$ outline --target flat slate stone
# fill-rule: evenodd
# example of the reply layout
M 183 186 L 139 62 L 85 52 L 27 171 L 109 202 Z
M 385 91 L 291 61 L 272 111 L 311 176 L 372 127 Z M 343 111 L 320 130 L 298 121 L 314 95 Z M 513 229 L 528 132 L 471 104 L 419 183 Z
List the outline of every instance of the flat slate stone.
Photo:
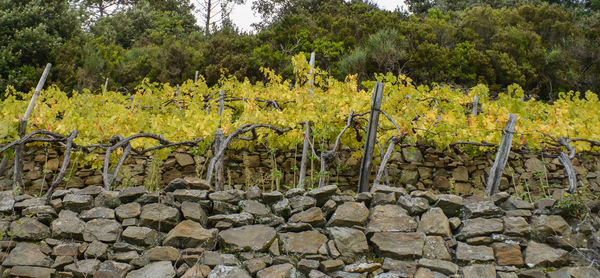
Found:
M 422 256 L 425 239 L 424 233 L 410 233 L 388 232 L 382 232 L 380 233 L 375 233 L 370 240 L 378 255 L 397 259 L 410 258 L 419 258 Z
M 214 248 L 217 237 L 218 229 L 206 229 L 196 222 L 189 220 L 184 220 L 171 230 L 167 235 L 162 245 L 183 248 L 192 248 L 201 247 L 209 249 Z
M 176 276 L 176 272 L 172 265 L 170 261 L 161 261 L 152 263 L 141 268 L 137 270 L 132 271 L 127 274 L 126 278 L 150 278 L 157 277 L 172 278 Z
M 336 247 L 343 257 L 351 258 L 362 255 L 369 252 L 369 248 L 366 237 L 362 231 L 356 229 L 344 227 L 328 227 L 327 231 L 335 243 Z
M 310 230 L 312 231 L 308 231 L 297 233 L 280 233 L 279 237 L 283 244 L 283 250 L 286 252 L 304 254 L 318 254 L 318 249 L 324 244 L 328 242 L 328 237 L 315 230 Z
M 414 232 L 417 228 L 417 223 L 414 218 L 408 215 L 406 210 L 397 205 L 378 205 L 371 209 L 371 211 L 367 228 L 367 234 L 378 232 Z
M 365 224 L 369 216 L 369 211 L 367 207 L 361 202 L 346 202 L 337 207 L 337 208 L 327 224 L 327 226 L 340 226 L 351 227 L 355 225 L 361 225 Z
M 225 246 L 237 251 L 266 251 L 275 238 L 276 232 L 274 228 L 263 225 L 251 225 L 242 227 L 228 229 L 219 233 L 219 241 Z

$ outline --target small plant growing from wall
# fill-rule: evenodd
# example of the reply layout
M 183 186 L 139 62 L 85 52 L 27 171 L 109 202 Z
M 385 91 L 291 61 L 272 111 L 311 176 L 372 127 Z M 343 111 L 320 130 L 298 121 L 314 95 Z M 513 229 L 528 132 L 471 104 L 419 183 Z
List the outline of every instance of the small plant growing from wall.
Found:
M 144 186 L 147 190 L 151 192 L 155 192 L 159 191 L 161 183 L 162 178 L 161 171 L 162 162 L 158 156 L 152 155 L 150 158 L 150 162 L 146 169 L 146 177 L 144 181 Z

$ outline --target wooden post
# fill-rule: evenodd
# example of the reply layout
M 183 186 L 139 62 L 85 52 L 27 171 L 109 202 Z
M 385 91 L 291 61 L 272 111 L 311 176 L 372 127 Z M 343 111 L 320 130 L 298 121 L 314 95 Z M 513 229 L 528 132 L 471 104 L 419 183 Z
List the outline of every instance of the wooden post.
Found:
M 569 184 L 569 192 L 574 193 L 577 189 L 577 180 L 575 172 L 573 166 L 569 157 L 566 153 L 562 152 L 561 152 L 558 157 L 559 161 L 562 163 L 565 168 L 566 172 L 568 176 Z
M 312 52 L 310 57 L 309 66 L 310 64 L 309 82 L 310 87 L 309 89 L 312 97 L 314 90 L 314 79 L 313 75 L 315 63 L 315 52 Z
M 5 169 L 8 164 L 8 155 L 4 154 L 6 155 L 3 155 L 2 160 L 0 162 L 0 176 L 3 176 L 4 172 Z
M 380 109 L 382 103 L 384 84 L 380 82 L 376 82 L 373 90 L 372 105 L 365 143 L 363 156 L 361 160 L 361 165 L 359 177 L 359 192 L 368 192 L 370 171 L 371 170 L 374 147 L 376 139 Z
M 103 94 L 107 92 L 108 90 L 109 78 L 107 77 L 105 81 L 105 84 L 103 90 Z
M 196 71 L 195 74 L 194 82 L 196 83 L 198 81 L 199 71 Z
M 310 124 L 307 120 L 305 123 L 305 131 L 304 136 L 305 136 L 303 145 L 301 162 L 300 169 L 298 187 L 300 188 L 304 188 L 304 182 L 306 171 L 308 155 L 309 151 L 310 129 Z
M 503 135 L 494 163 L 491 168 L 487 182 L 486 189 L 486 195 L 489 196 L 496 194 L 499 186 L 502 175 L 503 170 L 507 162 L 515 130 L 517 116 L 513 114 L 509 114 L 509 119 L 503 131 Z
M 215 190 L 220 191 L 224 190 L 224 156 L 217 161 L 215 168 L 216 174 L 215 179 Z M 224 135 L 223 130 L 220 128 L 215 131 L 214 150 L 215 155 L 221 147 L 223 143 L 223 139 Z M 224 109 L 224 90 L 219 90 L 219 101 L 218 114 L 220 118 Z M 221 118 L 219 124 L 219 126 L 221 122 Z
M 51 63 L 48 63 L 45 68 L 32 97 L 23 118 L 19 122 L 19 126 L 18 133 L 20 139 L 26 134 L 28 120 L 32 113 L 36 104 L 36 100 L 41 92 L 51 69 L 52 65 Z M 15 194 L 18 193 L 23 186 L 22 175 L 22 163 L 21 161 L 24 144 L 18 144 L 15 148 L 15 160 L 13 178 L 13 191 Z
M 477 95 L 475 95 L 474 98 L 473 106 L 472 111 L 473 118 L 474 116 L 475 118 L 478 114 L 478 101 L 479 99 Z

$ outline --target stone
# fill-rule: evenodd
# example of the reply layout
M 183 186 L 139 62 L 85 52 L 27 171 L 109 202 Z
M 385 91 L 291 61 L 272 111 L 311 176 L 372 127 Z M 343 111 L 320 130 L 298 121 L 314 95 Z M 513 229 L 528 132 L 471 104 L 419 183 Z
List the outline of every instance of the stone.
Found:
M 589 267 L 580 266 L 582 267 L 569 267 L 567 268 L 567 272 L 574 278 L 593 278 L 600 277 L 600 271 L 596 268 L 588 266 Z M 551 278 L 555 278 L 553 277 L 548 277 Z
M 452 171 L 452 176 L 455 181 L 460 181 L 465 182 L 469 181 L 469 172 L 467 168 L 463 166 L 459 166 Z
M 449 252 L 445 242 L 442 237 L 438 236 L 427 236 L 424 243 L 423 252 L 423 257 L 425 258 L 432 259 L 451 260 L 451 256 Z
M 420 215 L 424 212 L 428 210 L 430 207 L 429 202 L 426 198 L 420 197 L 419 197 L 400 196 L 397 203 L 407 210 L 410 215 Z
M 184 167 L 190 165 L 195 165 L 195 162 L 193 158 L 190 154 L 184 153 L 175 153 L 175 158 L 180 167 Z
M 24 242 L 18 242 L 14 248 L 10 252 L 2 264 L 4 266 L 29 266 L 50 267 L 52 263 L 50 257 L 49 257 L 41 251 L 40 246 L 36 244 Z
M 129 226 L 123 231 L 122 236 L 123 240 L 132 244 L 141 245 L 153 245 L 157 243 L 159 239 L 159 234 L 157 231 L 150 228 L 144 227 Z
M 521 267 L 524 263 L 521 250 L 520 245 L 512 243 L 494 243 L 492 246 L 496 260 L 497 264 L 501 266 L 512 266 Z
M 141 213 L 141 206 L 139 203 L 133 202 L 134 203 L 129 203 L 118 206 L 115 210 L 115 213 L 117 217 L 121 222 L 124 219 L 130 218 L 134 218 L 138 217 Z
M 10 231 L 16 238 L 24 240 L 37 241 L 50 237 L 50 231 L 49 227 L 38 221 L 37 219 L 28 217 L 23 217 L 19 219 L 14 221 L 10 225 Z
M 426 268 L 421 268 L 423 267 L 419 268 L 415 274 L 414 278 L 446 278 L 449 277 L 445 275 L 438 272 L 432 271 Z
M 482 262 L 489 261 L 494 261 L 494 253 L 492 247 L 482 246 L 476 246 L 470 245 L 460 242 L 459 241 L 456 250 L 456 260 L 465 262 L 476 261 Z
M 362 231 L 356 229 L 344 227 L 328 227 L 327 230 L 335 244 L 338 250 L 343 257 L 349 258 L 353 258 L 364 254 L 368 252 L 369 248 L 366 237 Z
M 291 196 L 291 198 L 287 192 L 285 197 L 289 198 L 291 208 L 294 210 L 298 209 L 301 210 L 305 210 L 315 206 L 316 204 L 316 199 L 308 196 Z
M 119 192 L 115 191 L 106 191 L 104 190 L 98 194 L 95 198 L 94 203 L 96 207 L 106 207 L 114 209 L 115 208 L 121 205 L 121 201 L 119 198 Z
M 187 176 L 183 178 L 183 179 L 188 187 L 191 189 L 208 190 L 212 190 L 210 183 L 206 180 L 197 177 Z
M 121 277 L 125 277 L 126 273 L 133 267 L 130 265 L 125 263 L 121 263 L 113 261 L 103 261 L 98 267 L 94 275 L 94 278 L 98 278 L 99 277 L 104 278 Z
M 12 191 L 3 191 L 1 192 L 0 193 L 0 213 L 12 213 L 15 203 L 15 202 Z
M 310 231 L 303 232 L 297 233 L 280 233 L 279 237 L 283 244 L 283 249 L 285 252 L 303 254 L 317 254 L 319 247 L 328 241 L 328 237 L 315 230 Z
M 119 193 L 118 197 L 123 204 L 132 202 L 133 201 L 145 194 L 148 193 L 146 189 L 142 186 L 138 186 L 136 187 L 128 188 L 121 191 Z
M 318 269 L 320 262 L 316 260 L 313 260 L 303 259 L 299 261 L 297 265 L 298 270 L 304 273 L 307 273 L 314 269 Z
M 274 228 L 263 225 L 252 225 L 236 228 L 232 228 L 219 233 L 219 240 L 223 245 L 222 246 L 237 251 L 266 251 L 275 238 L 276 232 Z
M 73 263 L 65 266 L 64 269 L 65 271 L 69 271 L 73 273 L 74 277 L 82 278 L 87 277 L 93 277 L 96 271 L 101 263 L 99 260 L 93 259 L 88 259 L 84 260 L 80 260 Z
M 108 245 L 103 243 L 99 241 L 94 241 L 85 249 L 85 253 L 84 253 L 86 258 L 105 258 L 108 250 Z
M 143 206 L 142 211 L 140 217 L 140 225 L 156 229 L 162 232 L 168 232 L 176 226 L 180 219 L 179 211 L 175 208 L 171 207 L 161 204 L 156 203 L 153 203 Z
M 258 272 L 256 276 L 258 278 L 269 278 L 288 277 L 292 277 L 296 276 L 296 270 L 291 264 L 287 263 L 285 264 L 281 264 L 272 266 L 264 269 Z
M 448 219 L 450 226 L 451 230 L 453 231 L 459 228 L 462 223 L 461 219 L 457 217 L 453 217 Z
M 342 270 L 344 267 L 344 262 L 341 260 L 337 259 L 335 260 L 327 260 L 320 262 L 320 264 L 319 269 L 324 272 L 326 273 L 330 273 L 335 271 Z
M 524 217 L 504 217 L 504 234 L 511 236 L 521 236 L 519 237 L 528 236 L 531 232 L 531 227 Z
M 256 216 L 265 216 L 269 214 L 270 213 L 267 207 L 263 204 L 255 200 L 244 200 L 240 202 L 241 207 L 244 212 L 249 213 Z
M 251 278 L 251 276 L 244 270 L 238 267 L 232 266 L 217 265 L 208 275 L 207 278 Z
M 417 261 L 418 266 L 428 268 L 435 271 L 448 275 L 450 275 L 457 274 L 459 270 L 459 267 L 455 264 L 451 262 L 443 260 L 435 260 L 423 258 L 422 258 Z
M 264 202 L 268 204 L 272 204 L 281 200 L 285 197 L 284 196 L 281 192 L 277 191 L 273 191 L 271 192 L 262 192 L 262 198 Z
M 496 270 L 494 266 L 492 265 L 470 265 L 462 268 L 462 270 L 463 278 L 496 278 Z
M 274 204 L 272 206 L 273 212 L 278 215 L 286 218 L 290 215 L 291 211 L 291 207 L 288 199 L 286 198 L 281 199 L 283 200 L 278 201 Z
M 200 262 L 203 264 L 211 266 L 222 265 L 239 265 L 240 261 L 237 259 L 235 255 L 231 254 L 223 254 L 216 252 L 208 251 L 204 251 L 201 258 Z
M 178 189 L 173 192 L 173 195 L 177 201 L 182 202 L 186 201 L 193 202 L 197 202 L 202 200 L 206 200 L 208 197 L 208 190 L 185 189 L 184 189 Z
M 10 275 L 16 277 L 20 277 L 41 278 L 51 278 L 57 270 L 50 268 L 39 267 L 25 266 L 13 266 L 10 271 Z
M 83 239 L 83 232 L 85 227 L 85 223 L 77 217 L 77 213 L 67 210 L 61 210 L 59 214 L 58 218 L 51 223 L 51 228 L 53 236 L 60 238 L 71 239 L 69 238 L 79 239 Z
M 366 206 L 362 203 L 354 202 L 346 202 L 337 207 L 337 208 L 327 224 L 327 226 L 340 226 L 351 227 L 355 225 L 363 225 L 367 220 L 369 216 L 369 211 Z
M 526 249 L 525 250 L 525 264 L 531 268 L 541 266 L 550 266 L 554 267 L 559 266 L 563 264 L 567 261 L 568 256 L 568 252 L 564 250 L 560 249 L 555 249 L 547 245 L 542 243 L 538 243 L 534 241 L 529 241 Z
M 473 237 L 489 235 L 493 233 L 500 233 L 504 230 L 503 220 L 495 218 L 491 219 L 479 218 L 469 219 L 463 221 L 463 226 L 460 230 L 458 237 L 461 238 L 469 238 Z
M 132 271 L 127 274 L 126 278 L 148 278 L 155 277 L 157 278 L 162 277 L 167 278 L 171 278 L 175 277 L 176 273 L 175 269 L 172 265 L 170 261 L 158 261 L 160 262 L 155 262 L 147 265 L 137 270 Z
M 484 200 L 482 201 L 477 201 L 469 202 L 464 205 L 463 210 L 464 218 L 476 218 L 478 217 L 493 218 L 502 216 L 504 212 L 503 212 L 501 208 L 497 207 L 492 200 Z
M 540 215 L 532 217 L 532 229 L 535 233 L 538 238 L 543 239 L 552 236 L 558 235 L 562 235 L 570 231 L 570 227 L 566 221 L 562 217 L 558 215 Z
M 337 192 L 338 188 L 336 185 L 328 185 L 326 186 L 320 187 L 312 190 L 307 193 L 307 195 L 312 197 L 316 199 L 317 203 L 317 207 L 322 205 L 333 195 Z
M 325 219 L 323 214 L 320 208 L 316 207 L 313 207 L 309 209 L 295 214 L 290 217 L 289 222 L 294 223 L 300 222 L 301 223 L 307 223 L 312 225 L 313 226 L 323 226 L 325 223 Z
M 211 270 L 209 266 L 203 265 L 195 264 L 185 272 L 185 274 L 180 278 L 205 278 L 209 274 Z
M 533 210 L 535 206 L 531 203 L 511 196 L 511 197 L 506 200 L 506 201 L 502 203 L 501 207 L 502 209 L 507 211 L 514 210 Z
M 162 245 L 183 248 L 189 248 L 202 247 L 210 249 L 214 248 L 217 237 L 218 229 L 204 229 L 199 223 L 189 220 L 184 220 L 172 229 L 167 235 Z
M 416 230 L 417 224 L 413 217 L 408 216 L 407 211 L 399 206 L 395 205 L 378 205 L 371 209 L 371 211 L 367 228 L 367 234 L 378 232 L 412 232 Z
M 78 216 L 82 219 L 88 221 L 86 220 L 101 219 L 114 219 L 115 215 L 114 210 L 104 207 L 96 207 L 89 210 L 84 211 Z
M 408 184 L 415 185 L 419 180 L 419 173 L 417 170 L 403 169 L 401 172 L 401 173 L 399 181 L 402 184 Z
M 137 251 L 128 251 L 126 252 L 118 252 L 114 254 L 114 258 L 116 261 L 132 263 L 135 264 L 132 261 L 141 259 Z M 147 260 L 147 257 L 144 257 L 145 260 Z M 144 265 L 146 264 L 145 262 Z
M 439 199 L 435 204 L 435 205 L 443 210 L 444 214 L 449 217 L 457 216 L 463 207 L 464 205 L 464 201 L 462 197 L 454 195 L 446 194 L 440 194 L 435 196 Z
M 311 270 L 308 275 L 308 278 L 331 278 L 331 277 L 317 270 Z
M 266 268 L 267 264 L 264 259 L 260 258 L 254 258 L 256 259 L 245 260 L 243 264 L 250 274 L 254 275 L 255 274 L 259 271 Z
M 424 233 L 428 235 L 437 235 L 450 237 L 452 234 L 450 228 L 450 224 L 446 216 L 441 208 L 434 207 L 422 215 L 417 231 Z
M 206 226 L 208 219 L 208 217 L 205 211 L 199 203 L 184 201 L 181 205 L 180 209 L 183 215 L 184 219 L 192 220 L 199 223 L 204 226 Z
M 64 243 L 54 246 L 52 251 L 52 255 L 59 256 L 79 256 L 80 252 L 79 249 L 82 245 L 78 243 Z
M 229 190 L 230 191 L 220 191 L 209 193 L 208 198 L 213 201 L 217 201 L 229 203 L 233 204 L 239 202 L 240 200 L 240 196 Z
M 357 273 L 372 272 L 378 269 L 382 266 L 380 263 L 355 263 L 353 264 L 344 266 L 344 272 Z
M 92 208 L 93 199 L 90 195 L 86 195 L 74 194 L 70 193 L 72 194 L 67 194 L 63 199 L 63 204 L 64 208 L 70 210 L 74 211 L 79 212 Z
M 525 270 L 519 272 L 518 275 L 519 278 L 546 278 L 546 276 L 544 272 L 537 270 Z
M 117 221 L 110 219 L 96 219 L 89 221 L 85 224 L 85 228 L 83 233 L 83 237 L 85 241 L 91 242 L 96 240 L 106 242 L 114 242 L 118 239 L 120 235 L 122 230 L 121 225 Z
M 425 236 L 421 233 L 409 233 L 387 232 L 382 232 L 380 233 L 375 233 L 370 240 L 376 252 L 380 256 L 384 256 L 396 259 L 411 258 L 418 258 L 422 256 L 425 238 Z
M 207 222 L 209 226 L 214 226 L 216 223 L 221 222 L 226 222 L 230 223 L 234 226 L 238 227 L 241 226 L 250 225 L 253 221 L 254 218 L 253 215 L 245 212 L 241 212 L 243 213 L 235 214 L 229 214 L 227 215 L 221 214 L 209 216 Z
M 180 257 L 180 251 L 177 249 L 173 247 L 169 246 L 159 246 L 150 249 L 143 254 L 148 257 L 150 261 L 177 261 Z

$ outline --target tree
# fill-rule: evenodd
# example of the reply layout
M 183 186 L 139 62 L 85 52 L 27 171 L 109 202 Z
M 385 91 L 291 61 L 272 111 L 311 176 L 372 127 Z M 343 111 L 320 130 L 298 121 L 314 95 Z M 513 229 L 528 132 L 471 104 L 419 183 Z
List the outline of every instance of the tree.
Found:
M 245 0 L 194 0 L 196 4 L 196 9 L 199 14 L 203 20 L 203 24 L 204 28 L 206 34 L 210 34 L 211 26 L 216 25 L 224 21 L 228 20 L 231 12 L 235 4 L 243 4 Z
M 8 84 L 20 90 L 27 90 L 33 86 L 39 77 L 46 63 L 52 62 L 58 48 L 66 41 L 81 34 L 81 24 L 78 12 L 72 8 L 68 0 L 50 0 L 46 1 L 24 0 L 2 0 L 0 4 L 0 50 L 0 99 Z

